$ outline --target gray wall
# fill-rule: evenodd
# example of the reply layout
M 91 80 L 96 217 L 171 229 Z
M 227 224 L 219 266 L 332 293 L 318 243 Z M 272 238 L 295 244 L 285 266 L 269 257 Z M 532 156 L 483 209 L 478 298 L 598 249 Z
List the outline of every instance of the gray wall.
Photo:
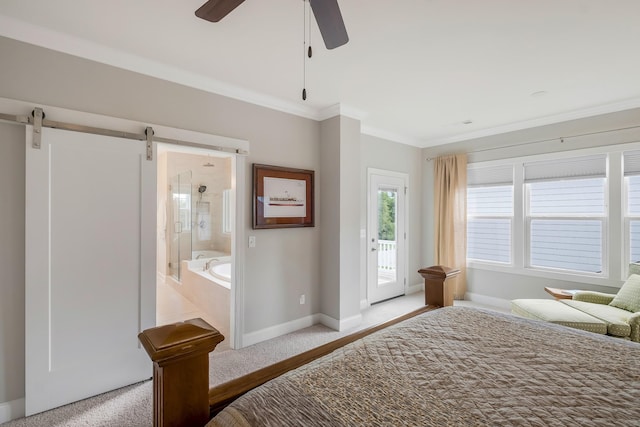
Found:
M 245 334 L 319 313 L 338 319 L 357 314 L 360 295 L 359 230 L 361 225 L 359 176 L 361 169 L 359 149 L 369 157 L 371 165 L 382 169 L 401 170 L 401 165 L 411 158 L 416 149 L 384 141 L 360 145 L 358 120 L 330 119 L 338 134 L 350 135 L 349 147 L 337 147 L 321 154 L 321 123 L 71 56 L 0 37 L 0 97 L 46 105 L 236 138 L 251 141 L 245 179 L 249 186 L 244 196 L 247 209 L 245 235 L 256 235 L 256 247 L 245 251 Z M 2 216 L 0 220 L 0 265 L 2 273 L 0 292 L 0 404 L 21 398 L 24 394 L 24 126 L 0 124 L 0 195 Z M 249 210 L 252 205 L 251 163 L 260 163 L 315 170 L 316 176 L 316 228 L 252 230 Z M 324 229 L 340 230 L 340 222 L 334 222 L 331 210 L 321 210 L 323 198 L 319 191 L 321 184 L 341 188 L 340 175 L 334 175 L 341 162 L 341 156 L 346 156 L 356 163 L 341 163 L 350 185 L 344 188 L 343 198 L 353 195 L 346 224 L 350 236 L 343 244 L 343 248 L 355 248 L 348 261 L 353 267 L 342 278 L 355 281 L 343 294 L 330 294 L 320 303 L 322 283 L 340 275 L 340 270 L 321 269 L 321 245 Z M 299 305 L 300 294 L 306 294 L 306 304 Z M 383 150 L 378 156 L 370 151 Z M 411 258 L 422 259 L 415 252 Z M 420 246 L 412 242 L 411 249 Z M 417 173 L 413 165 L 410 173 Z M 11 115 L 18 112 L 2 111 Z M 412 182 L 421 180 L 412 176 Z
M 638 142 L 637 130 L 631 130 L 612 132 L 607 131 L 630 128 L 640 126 L 640 109 L 635 109 L 576 120 L 493 136 L 470 140 L 444 146 L 423 149 L 422 158 L 432 158 L 446 154 L 467 152 L 469 163 L 519 157 L 538 154 L 560 152 L 609 145 Z M 555 280 L 524 274 L 515 274 L 470 267 L 468 271 L 468 292 L 479 295 L 505 299 L 550 297 L 542 290 L 546 286 L 574 289 L 587 289 L 605 292 L 616 292 L 616 288 L 588 284 L 578 281 Z M 426 161 L 423 173 L 423 183 L 427 196 L 433 187 L 433 161 Z M 429 221 L 424 224 L 424 241 L 433 241 L 433 223 Z M 433 218 L 433 200 L 427 197 L 423 204 L 425 216 Z M 433 249 L 428 246 L 423 247 L 425 256 L 433 260 Z
M 18 399 L 24 397 L 24 361 L 25 331 L 24 316 L 25 292 L 24 288 L 25 278 L 24 265 L 25 245 L 24 241 L 25 223 L 24 211 L 25 201 L 25 128 L 22 126 L 0 123 L 0 278 L 0 403 Z
M 306 119 L 145 76 L 0 37 L 0 52 L 2 75 L 0 82 L 0 97 L 20 100 L 139 121 L 143 123 L 153 123 L 242 139 L 250 141 L 251 154 L 247 160 L 245 205 L 251 209 L 251 162 L 316 170 L 316 179 L 322 176 L 319 159 L 319 123 Z M 256 235 L 257 247 L 246 251 L 245 282 L 245 334 L 320 312 L 319 294 L 320 282 L 319 255 L 320 227 L 276 230 L 251 230 L 251 214 L 246 215 L 245 234 Z M 1 326 L 0 337 L 0 403 L 23 397 L 24 348 L 24 127 L 3 125 L 3 139 L 11 139 L 10 144 L 2 142 L 0 196 L 2 203 L 2 219 L 0 223 L 2 252 L 1 262 L 3 274 L 0 299 Z M 300 294 L 307 294 L 307 304 L 300 305 L 298 299 Z
M 361 188 L 359 176 L 360 172 L 360 121 L 345 117 L 340 117 L 340 186 L 339 190 L 340 198 L 340 270 L 340 320 L 350 318 L 360 314 L 360 292 L 359 288 L 360 278 L 359 257 L 360 241 L 360 223 L 359 204 Z
M 337 117 L 321 122 L 321 164 L 323 172 L 321 183 L 320 199 L 323 235 L 321 241 L 321 273 L 322 281 L 321 298 L 322 302 L 321 307 L 323 313 L 335 320 L 340 321 L 359 315 L 360 284 L 359 252 L 360 241 L 359 222 L 359 195 L 361 191 L 359 175 L 360 155 L 360 123 L 356 120 L 345 117 Z
M 407 285 L 420 285 L 424 279 L 416 272 L 421 268 L 430 266 L 422 251 L 423 239 L 422 227 L 425 219 L 422 214 L 423 195 L 430 190 L 423 191 L 421 179 L 424 161 L 421 156 L 421 149 L 413 146 L 403 145 L 368 135 L 361 135 L 361 171 L 360 178 L 362 191 L 360 195 L 360 230 L 367 230 L 367 169 L 372 168 L 404 173 L 409 174 L 408 193 L 409 204 L 408 241 L 408 260 Z M 360 253 L 361 283 L 360 287 L 361 299 L 365 299 L 367 290 L 367 273 L 366 269 L 367 253 L 366 239 L 362 239 Z

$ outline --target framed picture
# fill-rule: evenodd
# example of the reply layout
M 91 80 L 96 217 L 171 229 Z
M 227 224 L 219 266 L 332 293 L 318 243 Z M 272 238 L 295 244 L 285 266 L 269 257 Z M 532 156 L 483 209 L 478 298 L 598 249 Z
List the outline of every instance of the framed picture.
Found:
M 296 227 L 314 227 L 314 171 L 257 164 L 253 164 L 253 229 Z

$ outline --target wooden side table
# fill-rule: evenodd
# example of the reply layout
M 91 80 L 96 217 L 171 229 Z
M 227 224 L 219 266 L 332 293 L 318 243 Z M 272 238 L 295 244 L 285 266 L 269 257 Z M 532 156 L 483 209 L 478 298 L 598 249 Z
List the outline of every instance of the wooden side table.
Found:
M 549 287 L 545 287 L 544 290 L 555 298 L 558 299 L 572 299 L 575 292 L 576 291 L 569 291 L 564 289 Z
M 224 338 L 218 331 L 202 319 L 197 318 L 178 323 L 147 329 L 137 336 L 153 362 L 153 378 L 154 398 L 153 427 L 180 427 L 205 425 L 209 419 L 209 354 Z
M 447 280 L 460 274 L 460 269 L 455 269 L 442 266 L 433 266 L 421 269 L 417 272 L 425 279 L 425 305 L 440 306 L 438 307 L 452 306 L 454 297 L 454 282 Z

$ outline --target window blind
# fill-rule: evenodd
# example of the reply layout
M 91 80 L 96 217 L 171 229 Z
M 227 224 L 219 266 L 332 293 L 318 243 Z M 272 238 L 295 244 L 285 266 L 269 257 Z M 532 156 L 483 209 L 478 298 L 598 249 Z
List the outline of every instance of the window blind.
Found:
M 469 168 L 467 171 L 467 185 L 470 186 L 506 185 L 511 185 L 513 182 L 513 167 L 510 165 L 506 166 L 483 168 Z
M 632 151 L 630 152 L 625 152 L 623 155 L 624 175 L 627 176 L 640 175 L 640 151 Z
M 524 165 L 525 179 L 526 183 L 542 181 L 568 179 L 591 178 L 602 178 L 606 177 L 607 158 L 604 154 L 602 155 L 586 156 L 567 159 L 527 163 Z

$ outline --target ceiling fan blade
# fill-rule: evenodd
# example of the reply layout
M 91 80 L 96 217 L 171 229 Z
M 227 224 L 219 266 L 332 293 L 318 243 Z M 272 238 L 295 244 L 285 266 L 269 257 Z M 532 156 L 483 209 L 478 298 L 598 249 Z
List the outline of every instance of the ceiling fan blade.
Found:
M 218 22 L 232 11 L 238 6 L 244 2 L 244 0 L 209 0 L 195 12 L 196 16 L 211 22 Z
M 327 49 L 333 49 L 347 43 L 349 39 L 339 7 L 337 0 L 309 0 L 311 7 Z

